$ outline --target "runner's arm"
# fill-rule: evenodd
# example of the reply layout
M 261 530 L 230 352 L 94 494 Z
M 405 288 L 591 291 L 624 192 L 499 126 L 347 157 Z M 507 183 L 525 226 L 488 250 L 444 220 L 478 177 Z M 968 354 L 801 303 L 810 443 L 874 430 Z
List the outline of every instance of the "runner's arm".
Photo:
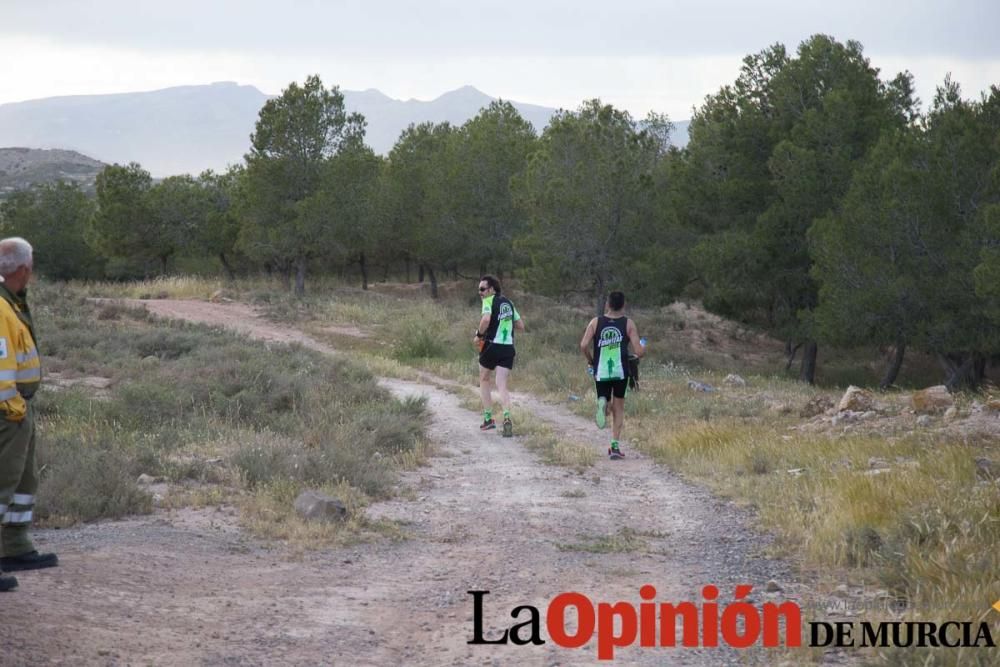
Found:
M 580 345 L 581 352 L 585 357 L 590 365 L 593 365 L 594 360 L 593 357 L 592 342 L 596 331 L 597 318 L 593 318 L 588 325 L 581 340 Z
M 634 343 L 632 347 L 634 353 L 637 358 L 643 357 L 645 353 L 645 346 L 641 344 L 638 332 L 633 320 L 630 317 L 627 324 L 627 333 L 630 343 Z
M 514 309 L 514 320 L 513 325 L 515 329 L 520 332 L 523 332 L 525 329 L 524 323 L 519 313 L 515 307 Z
M 482 337 L 488 329 L 489 327 L 491 316 L 490 314 L 484 314 L 481 319 L 478 325 L 477 329 L 479 336 L 477 337 Z

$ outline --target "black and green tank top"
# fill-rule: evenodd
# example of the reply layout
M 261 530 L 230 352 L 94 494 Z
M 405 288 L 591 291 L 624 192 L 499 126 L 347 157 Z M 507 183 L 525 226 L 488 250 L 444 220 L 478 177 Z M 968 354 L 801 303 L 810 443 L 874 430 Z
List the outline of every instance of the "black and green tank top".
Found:
M 484 335 L 484 340 L 493 344 L 514 345 L 513 326 L 515 321 L 520 320 L 520 316 L 512 302 L 502 295 L 491 295 L 483 299 L 482 314 L 490 314 L 490 320 L 489 325 Z
M 629 340 L 627 332 L 627 317 L 611 318 L 602 315 L 598 318 L 594 341 L 595 379 L 599 381 L 609 381 L 626 379 L 628 375 L 627 353 Z

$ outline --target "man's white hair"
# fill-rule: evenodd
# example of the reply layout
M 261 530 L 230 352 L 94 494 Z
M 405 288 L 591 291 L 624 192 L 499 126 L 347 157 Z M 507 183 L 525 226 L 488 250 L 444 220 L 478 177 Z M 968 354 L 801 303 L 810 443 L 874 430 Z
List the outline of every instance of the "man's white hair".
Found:
M 7 276 L 17 271 L 20 267 L 32 264 L 32 257 L 33 251 L 32 247 L 25 239 L 18 237 L 10 237 L 0 241 L 0 276 Z

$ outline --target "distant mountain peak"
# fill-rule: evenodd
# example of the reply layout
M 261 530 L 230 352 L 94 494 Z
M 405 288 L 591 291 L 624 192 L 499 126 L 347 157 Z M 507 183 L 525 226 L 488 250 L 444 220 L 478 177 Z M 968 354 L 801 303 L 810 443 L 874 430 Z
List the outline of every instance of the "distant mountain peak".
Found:
M 435 100 L 458 99 L 481 99 L 492 100 L 493 98 L 471 85 L 466 85 L 457 89 L 443 93 Z

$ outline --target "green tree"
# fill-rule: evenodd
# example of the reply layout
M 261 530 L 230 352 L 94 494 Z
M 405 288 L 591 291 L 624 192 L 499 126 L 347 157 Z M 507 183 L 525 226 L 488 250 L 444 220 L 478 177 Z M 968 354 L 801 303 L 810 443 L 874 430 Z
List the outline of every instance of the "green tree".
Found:
M 198 180 L 203 192 L 203 212 L 194 236 L 194 241 L 200 251 L 218 258 L 228 278 L 235 278 L 235 272 L 231 260 L 237 252 L 236 248 L 240 226 L 240 220 L 237 213 L 237 207 L 245 175 L 245 169 L 237 164 L 220 175 L 210 170 L 201 174 Z
M 339 265 L 357 264 L 361 276 L 363 289 L 367 289 L 369 281 L 369 265 L 371 258 L 382 254 L 384 246 L 392 242 L 377 214 L 377 204 L 379 177 L 383 160 L 359 140 L 343 146 L 339 153 L 327 161 L 319 187 L 315 193 L 300 203 L 297 214 L 304 224 L 328 230 L 321 253 Z
M 884 136 L 857 172 L 839 210 L 816 222 L 811 232 L 811 251 L 816 263 L 812 273 L 820 285 L 820 303 L 814 315 L 818 333 L 831 342 L 893 345 L 896 353 L 882 381 L 883 387 L 894 382 L 907 345 L 936 355 L 946 371 L 946 384 L 953 389 L 980 384 L 988 358 L 1000 351 L 1000 337 L 990 319 L 988 280 L 976 265 L 990 253 L 989 230 L 995 225 L 993 210 L 1000 200 L 992 175 L 997 172 L 1000 155 L 1000 91 L 995 88 L 978 103 L 963 101 L 958 86 L 947 80 L 937 94 L 925 124 Z
M 74 183 L 59 182 L 40 186 L 34 189 L 16 192 L 0 204 L 0 216 L 4 235 L 25 237 L 35 248 L 35 269 L 41 274 L 53 280 L 90 279 L 102 277 L 102 261 L 86 243 L 85 236 L 87 225 L 94 212 L 94 202 Z
M 433 299 L 438 297 L 438 272 L 443 268 L 468 257 L 472 230 L 457 220 L 447 187 L 447 172 L 453 144 L 454 127 L 446 123 L 438 124 L 425 123 L 410 126 L 403 132 L 391 151 L 384 170 L 381 191 L 384 202 L 381 214 L 388 231 L 401 253 L 416 260 L 428 274 Z
M 537 140 L 531 124 L 522 118 L 511 103 L 497 100 L 463 125 L 454 136 L 454 150 L 447 166 L 448 189 L 451 194 L 450 203 L 454 215 L 470 233 L 467 249 L 468 259 L 483 273 L 490 269 L 502 276 L 505 270 L 515 267 L 513 240 L 523 234 L 526 223 L 526 215 L 513 199 L 511 188 L 512 179 L 523 173 Z
M 156 235 L 150 232 L 153 222 L 147 195 L 152 186 L 152 177 L 139 164 L 134 162 L 124 166 L 115 164 L 105 167 L 96 179 L 97 211 L 91 219 L 87 235 L 88 241 L 100 254 L 109 259 L 108 271 L 113 274 L 124 274 L 147 273 L 150 260 L 154 259 L 146 239 Z
M 337 87 L 326 89 L 319 77 L 314 75 L 307 78 L 302 86 L 294 82 L 277 98 L 268 101 L 261 110 L 251 141 L 251 151 L 246 157 L 247 178 L 242 208 L 245 215 L 239 243 L 248 256 L 280 269 L 287 278 L 294 269 L 296 295 L 304 294 L 306 271 L 310 260 L 321 256 L 324 249 L 329 247 L 327 219 L 320 216 L 301 216 L 300 203 L 315 194 L 320 185 L 326 163 L 345 143 L 360 142 L 364 133 L 364 118 L 358 114 L 345 112 L 343 95 Z
M 180 251 L 192 245 L 197 233 L 203 228 L 208 212 L 208 199 L 201 183 L 188 175 L 168 177 L 151 187 L 145 196 L 149 217 L 144 236 L 145 251 L 159 260 L 161 275 L 167 274 L 169 260 Z
M 694 179 L 694 197 L 717 196 L 721 202 L 699 207 L 702 227 L 719 230 L 701 243 L 695 255 L 707 284 L 706 305 L 716 312 L 761 326 L 781 338 L 805 347 L 800 378 L 813 383 L 818 348 L 810 314 L 817 302 L 817 287 L 810 274 L 807 233 L 814 220 L 835 209 L 848 187 L 853 171 L 884 131 L 905 126 L 913 117 L 912 85 L 906 73 L 884 84 L 856 41 L 843 44 L 819 34 L 800 45 L 795 58 L 785 58 L 783 49 L 777 46 L 747 60 L 738 83 L 707 102 L 692 138 L 691 153 L 700 156 L 699 171 L 708 167 L 726 175 L 730 168 L 718 160 L 732 158 L 739 178 L 709 178 L 709 189 Z M 703 134 L 717 144 L 702 150 L 697 144 Z
M 516 192 L 529 214 L 528 232 L 519 244 L 532 259 L 527 277 L 539 291 L 553 293 L 583 291 L 592 296 L 598 312 L 602 310 L 606 291 L 614 284 L 621 284 L 636 247 L 646 241 L 638 235 L 643 219 L 650 214 L 652 199 L 652 175 L 661 156 L 662 146 L 657 133 L 641 130 L 628 113 L 594 100 L 584 103 L 577 112 L 561 112 L 554 116 L 540 138 L 537 150 L 531 155 L 524 177 L 516 180 Z

